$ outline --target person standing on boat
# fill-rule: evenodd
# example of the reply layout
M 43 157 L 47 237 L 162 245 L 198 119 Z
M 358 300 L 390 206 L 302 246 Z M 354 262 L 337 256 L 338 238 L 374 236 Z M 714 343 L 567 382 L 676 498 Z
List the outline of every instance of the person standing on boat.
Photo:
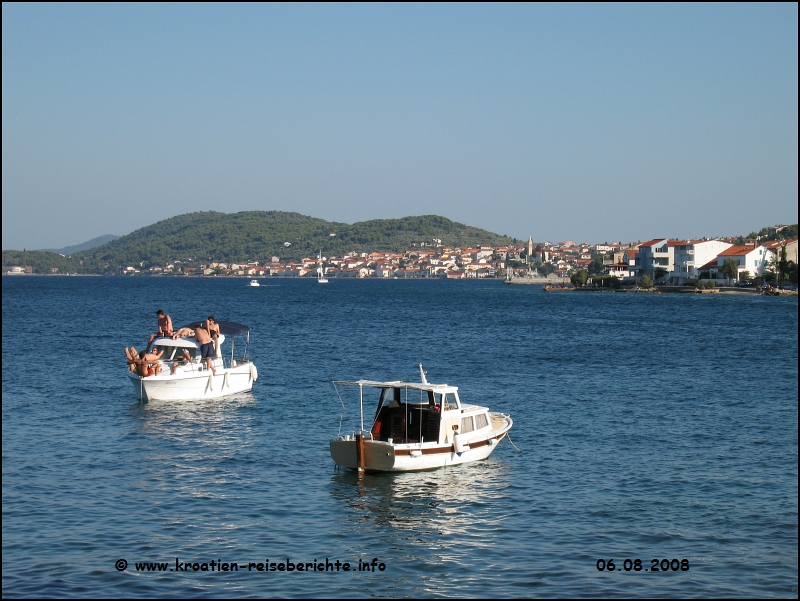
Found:
M 215 347 L 208 330 L 206 328 L 204 323 L 195 327 L 194 331 L 196 340 L 200 346 L 201 357 L 206 360 L 207 368 L 211 370 L 214 376 L 217 374 L 213 365 L 213 359 L 215 356 Z
M 165 314 L 163 310 L 159 309 L 156 313 L 158 320 L 158 331 L 151 335 L 145 350 L 149 351 L 151 344 L 156 338 L 163 337 L 169 337 L 173 335 L 173 324 L 170 316 Z
M 218 351 L 218 347 L 219 343 L 218 341 L 220 333 L 220 326 L 216 322 L 214 316 L 209 316 L 205 322 L 204 327 L 209 333 L 214 343 L 215 351 Z

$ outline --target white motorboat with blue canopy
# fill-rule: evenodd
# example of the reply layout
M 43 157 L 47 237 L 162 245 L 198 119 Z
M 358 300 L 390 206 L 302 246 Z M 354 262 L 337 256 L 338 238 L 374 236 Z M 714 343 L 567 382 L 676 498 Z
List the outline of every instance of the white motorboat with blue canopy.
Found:
M 194 338 L 182 337 L 175 339 L 165 337 L 154 339 L 153 351 L 162 351 L 160 373 L 144 377 L 129 371 L 128 375 L 139 397 L 144 400 L 180 400 L 216 398 L 238 393 L 249 392 L 258 376 L 257 368 L 248 358 L 250 331 L 248 326 L 232 322 L 218 321 L 220 335 L 217 341 L 216 356 L 212 360 L 216 376 L 207 367 L 205 359 L 201 358 L 200 345 Z M 230 340 L 230 351 L 223 353 L 223 345 Z M 183 327 L 193 329 L 202 322 L 195 322 Z M 239 346 L 235 343 L 237 339 L 241 340 Z M 189 355 L 185 360 L 184 351 Z
M 357 432 L 338 437 L 330 442 L 331 457 L 338 466 L 362 471 L 383 471 L 398 472 L 428 470 L 480 460 L 487 458 L 512 427 L 514 423 L 508 414 L 489 411 L 487 407 L 462 403 L 456 386 L 428 383 L 420 364 L 421 383 L 398 381 L 383 382 L 366 380 L 333 382 L 338 394 L 338 386 L 357 386 L 359 390 L 360 428 Z M 373 424 L 369 430 L 364 429 L 364 411 L 365 393 L 371 390 L 379 391 Z

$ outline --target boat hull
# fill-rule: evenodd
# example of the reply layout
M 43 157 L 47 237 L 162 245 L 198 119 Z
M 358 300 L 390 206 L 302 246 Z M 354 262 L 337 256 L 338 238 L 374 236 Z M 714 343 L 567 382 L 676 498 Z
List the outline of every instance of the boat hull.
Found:
M 363 439 L 363 470 L 370 472 L 403 472 L 432 470 L 447 466 L 454 466 L 488 458 L 513 425 L 511 418 L 503 414 L 502 426 L 479 438 L 472 440 L 465 444 L 462 453 L 456 452 L 453 444 L 446 445 L 435 443 L 411 444 L 399 444 L 367 439 Z M 346 438 L 329 441 L 331 457 L 337 465 L 351 469 L 359 469 L 358 460 L 358 441 L 346 436 Z
M 144 400 L 184 400 L 217 398 L 233 394 L 249 392 L 257 375 L 249 362 L 229 368 L 218 368 L 216 377 L 208 370 L 178 373 L 174 375 L 167 373 L 143 378 L 135 374 L 128 372 L 128 376 L 138 396 Z

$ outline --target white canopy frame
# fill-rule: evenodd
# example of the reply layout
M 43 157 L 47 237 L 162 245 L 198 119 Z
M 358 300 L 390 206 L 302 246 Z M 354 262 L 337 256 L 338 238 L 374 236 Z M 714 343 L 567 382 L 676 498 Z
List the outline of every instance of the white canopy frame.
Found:
M 344 403 L 336 385 L 349 386 L 359 386 L 360 433 L 363 435 L 365 431 L 364 426 L 363 391 L 364 387 L 382 389 L 405 389 L 406 431 L 406 440 L 408 436 L 408 390 L 420 390 L 420 405 L 424 404 L 422 393 L 429 392 L 441 395 L 443 407 L 446 393 L 452 393 L 457 409 L 461 410 L 461 405 L 457 387 L 444 384 L 437 384 L 399 381 L 384 381 L 359 380 L 355 381 L 332 381 L 344 411 Z M 378 412 L 382 405 L 384 398 L 383 393 L 379 402 Z M 339 435 L 341 435 L 342 414 L 340 420 Z

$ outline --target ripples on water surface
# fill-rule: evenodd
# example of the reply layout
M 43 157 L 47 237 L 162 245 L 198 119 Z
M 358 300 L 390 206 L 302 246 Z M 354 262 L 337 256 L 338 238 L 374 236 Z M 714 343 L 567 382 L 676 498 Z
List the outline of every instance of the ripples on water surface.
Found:
M 3 278 L 3 596 L 12 597 L 67 596 L 482 596 L 756 596 L 797 597 L 798 299 L 680 295 L 548 294 L 529 286 L 503 286 L 499 282 L 353 281 L 268 280 L 269 285 L 250 289 L 242 279 Z M 334 469 L 326 443 L 339 430 L 340 406 L 330 382 L 335 379 L 418 379 L 416 363 L 424 363 L 431 381 L 459 385 L 462 398 L 514 416 L 513 439 L 521 453 L 504 441 L 488 461 L 429 473 L 364 476 Z M 252 394 L 205 402 L 139 404 L 124 372 L 123 345 L 143 346 L 162 306 L 178 324 L 209 315 L 250 324 L 260 378 Z M 371 560 L 374 556 L 387 565 L 383 573 L 135 573 L 134 561 L 175 561 L 184 561 Z M 623 559 L 688 558 L 690 571 L 673 573 L 597 572 L 597 559 Z M 344 431 L 355 428 L 358 400 L 349 396 Z M 131 562 L 126 573 L 113 569 L 120 557 Z

